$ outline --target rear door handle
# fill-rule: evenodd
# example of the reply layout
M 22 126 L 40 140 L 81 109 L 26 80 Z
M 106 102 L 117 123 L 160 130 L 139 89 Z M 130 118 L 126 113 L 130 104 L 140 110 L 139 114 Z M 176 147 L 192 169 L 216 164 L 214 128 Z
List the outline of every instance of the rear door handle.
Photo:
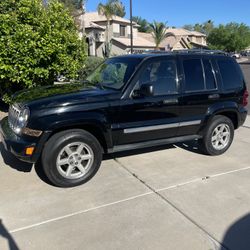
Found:
M 218 94 L 212 94 L 207 97 L 212 100 L 217 99 L 219 99 L 220 95 Z

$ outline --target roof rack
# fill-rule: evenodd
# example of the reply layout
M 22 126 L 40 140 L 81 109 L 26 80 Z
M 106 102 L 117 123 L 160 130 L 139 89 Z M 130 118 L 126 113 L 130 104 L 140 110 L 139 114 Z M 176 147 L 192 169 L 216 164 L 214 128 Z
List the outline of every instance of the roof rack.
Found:
M 229 54 L 227 52 L 219 50 L 200 49 L 185 49 L 181 50 L 167 51 L 154 50 L 148 51 L 143 52 L 146 54 L 170 54 L 174 53 L 179 54 L 179 53 L 194 54 L 211 54 L 224 55 L 229 56 Z
M 173 52 L 178 53 L 183 53 L 198 54 L 213 54 L 228 55 L 228 53 L 224 51 L 220 50 L 216 50 L 202 49 L 188 49 L 186 50 L 176 50 Z

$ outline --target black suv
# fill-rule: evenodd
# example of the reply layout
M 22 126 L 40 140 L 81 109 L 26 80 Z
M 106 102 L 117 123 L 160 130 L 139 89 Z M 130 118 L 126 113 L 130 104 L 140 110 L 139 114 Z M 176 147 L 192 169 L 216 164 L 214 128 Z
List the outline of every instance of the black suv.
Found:
M 9 116 L 1 121 L 1 129 L 2 140 L 6 149 L 22 160 L 34 163 L 40 159 L 45 173 L 52 183 L 58 186 L 65 187 L 75 186 L 85 182 L 95 175 L 101 163 L 103 154 L 171 143 L 175 143 L 190 140 L 197 140 L 204 153 L 211 155 L 219 155 L 225 152 L 231 145 L 234 135 L 234 130 L 244 123 L 247 113 L 246 109 L 248 94 L 243 75 L 239 66 L 235 60 L 229 56 L 218 53 L 174 52 L 176 53 L 133 55 L 121 56 L 109 59 L 102 64 L 81 84 L 58 85 L 22 91 L 13 97 L 13 103 L 9 109 Z

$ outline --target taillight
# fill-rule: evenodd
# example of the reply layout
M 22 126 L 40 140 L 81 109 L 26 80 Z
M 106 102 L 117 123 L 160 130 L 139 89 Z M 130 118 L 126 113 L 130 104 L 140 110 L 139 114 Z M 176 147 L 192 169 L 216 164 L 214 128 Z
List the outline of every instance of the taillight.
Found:
M 243 106 L 247 106 L 248 104 L 248 100 L 249 94 L 247 90 L 246 89 L 243 95 L 243 104 L 242 102 Z

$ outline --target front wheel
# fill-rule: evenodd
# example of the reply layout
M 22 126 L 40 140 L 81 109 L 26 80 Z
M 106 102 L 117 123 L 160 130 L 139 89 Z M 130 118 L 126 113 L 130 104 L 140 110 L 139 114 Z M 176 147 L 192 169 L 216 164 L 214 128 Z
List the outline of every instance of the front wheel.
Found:
M 205 154 L 212 155 L 220 155 L 227 151 L 229 147 L 230 147 L 234 137 L 234 126 L 232 122 L 229 118 L 226 117 L 221 115 L 218 115 L 214 117 L 213 118 L 208 125 L 207 130 L 206 128 L 204 136 L 200 141 L 200 145 L 202 150 Z
M 93 135 L 86 131 L 82 130 L 69 130 L 67 131 L 60 132 L 51 137 L 45 145 L 42 156 L 42 163 L 44 171 L 49 180 L 55 185 L 61 187 L 71 187 L 83 184 L 92 178 L 96 173 L 100 166 L 102 159 L 102 149 L 99 142 Z

